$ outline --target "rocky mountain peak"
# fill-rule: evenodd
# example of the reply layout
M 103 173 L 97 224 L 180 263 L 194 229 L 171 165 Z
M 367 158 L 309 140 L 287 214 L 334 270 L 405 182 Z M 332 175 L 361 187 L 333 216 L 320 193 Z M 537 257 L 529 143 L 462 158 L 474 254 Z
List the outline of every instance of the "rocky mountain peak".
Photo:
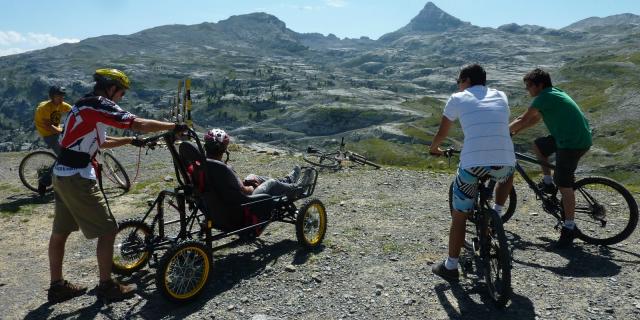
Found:
M 623 13 L 625 14 L 620 14 L 608 16 L 603 18 L 597 17 L 592 17 L 581 20 L 562 29 L 566 30 L 579 31 L 584 31 L 590 28 L 595 27 L 617 26 L 630 25 L 640 25 L 640 16 L 634 14 L 628 13 Z
M 253 13 L 241 15 L 236 15 L 232 16 L 225 20 L 221 20 L 218 25 L 225 26 L 243 28 L 243 29 L 255 27 L 264 28 L 262 27 L 267 27 L 270 29 L 280 30 L 282 31 L 286 30 L 286 24 L 275 16 L 262 12 L 256 12 L 258 13 Z
M 432 2 L 428 2 L 418 15 L 411 20 L 411 21 L 405 28 L 412 31 L 440 32 L 459 27 L 463 25 L 468 24 L 450 15 L 442 10 L 433 3 Z

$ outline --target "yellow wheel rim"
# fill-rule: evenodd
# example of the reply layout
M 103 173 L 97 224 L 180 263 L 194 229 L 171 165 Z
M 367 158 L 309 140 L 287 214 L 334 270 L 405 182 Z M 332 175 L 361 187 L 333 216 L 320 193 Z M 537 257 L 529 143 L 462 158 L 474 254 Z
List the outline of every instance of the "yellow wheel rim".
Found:
M 124 230 L 120 234 L 127 234 L 127 237 L 121 241 L 117 241 L 114 244 L 114 249 L 113 264 L 118 268 L 125 270 L 129 270 L 137 268 L 141 264 L 146 262 L 149 256 L 149 251 L 137 252 L 132 251 L 127 254 L 128 247 L 138 246 L 139 247 L 144 245 L 144 239 L 149 235 L 147 231 L 139 228 L 137 234 L 133 234 Z M 126 229 L 135 229 L 137 226 L 132 226 Z
M 318 244 L 322 239 L 326 228 L 326 213 L 324 208 L 318 203 L 314 203 L 314 204 L 308 207 L 304 214 L 303 231 L 304 236 L 305 240 L 310 246 L 314 246 Z
M 174 299 L 181 300 L 188 299 L 194 296 L 203 288 L 207 281 L 210 268 L 210 262 L 205 251 L 198 247 L 193 246 L 189 246 L 181 249 L 173 255 L 164 272 L 164 285 L 167 291 Z

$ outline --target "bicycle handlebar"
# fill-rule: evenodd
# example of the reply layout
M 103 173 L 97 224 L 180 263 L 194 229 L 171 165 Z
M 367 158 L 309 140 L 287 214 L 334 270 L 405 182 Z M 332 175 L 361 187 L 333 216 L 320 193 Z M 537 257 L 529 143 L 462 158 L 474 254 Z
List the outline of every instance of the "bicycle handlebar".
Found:
M 177 134 L 174 130 L 170 130 L 159 134 L 145 138 L 143 139 L 145 146 L 149 148 L 150 149 L 154 149 L 158 144 L 160 139 L 161 139 L 168 136 L 170 137 Z M 193 137 L 197 136 L 196 132 L 191 128 L 188 129 L 188 130 L 184 132 L 187 136 L 192 137 Z

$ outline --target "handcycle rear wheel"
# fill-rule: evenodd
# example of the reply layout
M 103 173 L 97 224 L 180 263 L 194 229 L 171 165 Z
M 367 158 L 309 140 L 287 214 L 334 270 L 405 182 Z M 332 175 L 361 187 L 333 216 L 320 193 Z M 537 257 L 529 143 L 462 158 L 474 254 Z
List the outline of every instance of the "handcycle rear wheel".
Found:
M 130 190 L 131 184 L 130 179 L 123 166 L 111 153 L 106 152 L 102 152 L 103 166 L 103 172 L 106 177 L 111 181 L 118 185 L 118 187 L 123 189 L 126 191 Z
M 636 201 L 629 191 L 617 182 L 611 179 L 603 177 L 589 177 L 578 180 L 574 185 L 575 195 L 575 219 L 578 229 L 577 237 L 587 243 L 599 245 L 610 245 L 623 241 L 632 234 L 638 222 L 638 209 Z
M 303 156 L 303 160 L 312 165 L 324 168 L 335 168 L 339 166 L 339 162 L 336 158 L 337 154 L 335 153 L 308 153 Z
M 494 304 L 499 308 L 504 307 L 509 300 L 512 292 L 511 283 L 511 257 L 501 218 L 494 210 L 488 210 L 484 215 L 480 227 L 480 254 L 482 261 L 482 267 L 489 294 Z
M 203 241 L 189 240 L 179 243 L 168 250 L 161 259 L 158 265 L 156 276 L 156 286 L 166 298 L 172 301 L 179 302 L 185 302 L 194 299 L 201 293 L 208 281 L 212 267 L 212 261 L 209 249 Z
M 19 176 L 21 181 L 25 187 L 34 192 L 38 192 L 38 184 L 43 175 L 52 175 L 52 168 L 56 160 L 55 154 L 51 152 L 42 150 L 38 150 L 30 153 L 25 156 L 20 163 L 19 168 Z M 46 189 L 46 192 L 52 191 L 53 187 L 50 182 Z
M 327 226 L 327 219 L 326 210 L 322 202 L 317 199 L 313 199 L 306 202 L 300 207 L 296 220 L 296 236 L 299 244 L 308 249 L 314 248 L 320 245 L 325 235 Z
M 143 268 L 149 260 L 151 253 L 145 246 L 152 235 L 152 230 L 150 226 L 139 219 L 128 219 L 118 224 L 118 229 L 114 243 L 112 272 L 121 275 L 129 275 Z

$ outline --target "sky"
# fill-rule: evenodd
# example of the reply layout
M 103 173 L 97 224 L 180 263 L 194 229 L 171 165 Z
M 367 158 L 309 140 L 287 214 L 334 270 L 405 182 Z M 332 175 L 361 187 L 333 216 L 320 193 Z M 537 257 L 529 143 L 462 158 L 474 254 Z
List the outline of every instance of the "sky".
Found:
M 55 1 L 39 0 L 0 0 L 0 56 L 33 50 L 107 34 L 129 34 L 153 27 L 170 24 L 196 24 L 204 22 L 217 22 L 230 16 L 258 12 L 264 12 L 274 15 L 286 23 L 288 28 L 297 32 L 317 32 L 326 35 L 332 33 L 341 38 L 347 37 L 354 38 L 365 36 L 375 39 L 386 33 L 394 31 L 407 24 L 426 4 L 427 0 L 205 0 L 62 0 Z M 624 13 L 640 14 L 640 0 L 537 0 L 533 1 L 513 0 L 431 0 L 440 8 L 455 17 L 481 27 L 497 27 L 506 23 L 533 24 L 557 29 L 592 16 L 602 17 Z

